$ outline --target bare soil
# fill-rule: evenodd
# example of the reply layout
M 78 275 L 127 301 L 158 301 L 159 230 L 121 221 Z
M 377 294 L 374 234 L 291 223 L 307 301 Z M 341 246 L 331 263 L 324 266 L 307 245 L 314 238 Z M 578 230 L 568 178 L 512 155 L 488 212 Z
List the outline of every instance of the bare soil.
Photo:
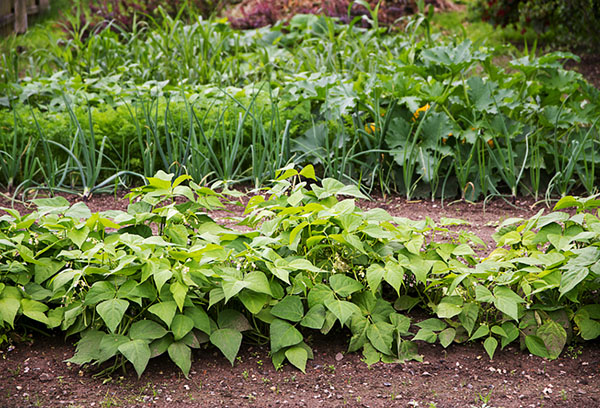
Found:
M 309 340 L 316 357 L 308 362 L 306 375 L 288 365 L 278 372 L 273 368 L 268 353 L 268 345 L 243 344 L 238 359 L 233 367 L 213 348 L 195 350 L 189 378 L 185 378 L 166 356 L 152 360 L 140 380 L 129 365 L 126 373 L 119 372 L 108 378 L 94 378 L 97 368 L 81 367 L 64 362 L 76 351 L 72 339 L 63 339 L 59 332 L 46 336 L 35 333 L 14 335 L 10 346 L 0 350 L 0 407 L 251 407 L 343 407 L 389 407 L 600 407 L 600 341 L 570 345 L 557 360 L 549 361 L 533 356 L 513 345 L 500 352 L 490 361 L 481 344 L 452 345 L 448 348 L 419 342 L 419 351 L 424 357 L 423 363 L 387 364 L 379 363 L 368 368 L 358 353 L 346 354 L 349 333 L 339 330 L 326 337 L 315 335 Z M 415 219 L 449 217 L 466 219 L 471 222 L 469 229 L 491 244 L 495 225 L 509 217 L 529 217 L 543 207 L 527 199 L 518 199 L 516 208 L 501 200 L 489 203 L 483 212 L 483 204 L 456 203 L 442 207 L 440 202 L 410 202 L 398 197 L 378 197 L 375 201 L 359 203 L 364 208 L 381 207 L 395 215 Z M 87 203 L 91 210 L 126 209 L 127 201 L 121 192 L 115 196 L 97 196 Z M 212 215 L 231 225 L 236 212 L 219 211 Z M 0 199 L 0 206 L 11 205 L 4 199 Z M 416 320 L 426 317 L 415 315 Z M 71 202 L 77 198 L 69 195 Z

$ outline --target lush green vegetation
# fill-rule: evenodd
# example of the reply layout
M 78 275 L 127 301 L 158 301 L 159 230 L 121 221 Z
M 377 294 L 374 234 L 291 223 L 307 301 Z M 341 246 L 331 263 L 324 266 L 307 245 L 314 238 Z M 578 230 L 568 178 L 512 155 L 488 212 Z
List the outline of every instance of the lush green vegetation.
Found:
M 130 361 L 141 376 L 150 358 L 167 353 L 187 377 L 191 362 L 191 350 L 209 343 L 217 347 L 233 365 L 242 340 L 270 344 L 273 363 L 277 368 L 286 360 L 303 371 L 312 351 L 305 341 L 313 329 L 326 333 L 342 329 L 351 334 L 348 351 L 362 351 L 366 362 L 419 360 L 416 339 L 444 346 L 481 339 L 489 356 L 517 340 L 533 354 L 555 359 L 568 341 L 594 339 L 600 335 L 600 309 L 598 295 L 600 267 L 600 199 L 577 200 L 569 196 L 559 200 L 554 212 L 527 220 L 511 219 L 504 222 L 496 235 L 497 248 L 482 260 L 473 248 L 483 242 L 468 232 L 451 232 L 448 227 L 462 224 L 458 219 L 442 219 L 438 226 L 430 219 L 417 222 L 392 216 L 380 208 L 364 212 L 357 208 L 354 198 L 363 196 L 358 189 L 328 178 L 309 187 L 301 178 L 315 178 L 312 166 L 299 171 L 289 167 L 283 170 L 272 188 L 249 199 L 241 224 L 251 228 L 247 231 L 230 230 L 215 223 L 205 211 L 221 207 L 230 192 L 217 193 L 184 177 L 159 173 L 129 194 L 131 202 L 127 212 L 109 211 L 92 214 L 83 202 L 71 206 L 63 197 L 34 200 L 38 210 L 24 216 L 10 209 L 0 219 L 0 326 L 6 330 L 40 324 L 81 338 L 71 363 L 99 365 L 111 359 L 108 372 Z M 417 306 L 436 316 L 414 324 L 406 313 Z M 576 216 L 558 210 L 577 206 Z
M 314 164 L 318 175 L 360 184 L 362 191 L 396 192 L 408 196 L 483 198 L 496 195 L 562 196 L 574 192 L 592 193 L 598 183 L 599 137 L 599 92 L 575 72 L 562 69 L 563 60 L 576 57 L 562 52 L 538 56 L 526 51 L 498 67 L 495 50 L 458 33 L 447 38 L 432 30 L 433 16 L 421 14 L 405 19 L 404 32 L 339 24 L 334 19 L 309 15 L 297 15 L 289 23 L 248 31 L 234 31 L 225 20 L 196 18 L 189 26 L 165 13 L 159 21 L 134 25 L 132 32 L 104 29 L 86 38 L 87 27 L 74 27 L 68 40 L 50 39 L 47 49 L 5 52 L 0 86 L 4 95 L 0 117 L 1 185 L 10 191 L 36 188 L 84 191 L 84 195 L 119 183 L 129 185 L 162 170 L 204 178 L 260 183 L 272 178 L 276 169 L 290 162 Z M 370 21 L 377 27 L 375 11 Z

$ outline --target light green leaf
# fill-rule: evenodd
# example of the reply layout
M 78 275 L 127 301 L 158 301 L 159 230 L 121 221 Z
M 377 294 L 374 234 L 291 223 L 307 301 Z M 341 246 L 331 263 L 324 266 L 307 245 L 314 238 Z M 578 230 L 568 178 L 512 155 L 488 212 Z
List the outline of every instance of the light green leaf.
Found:
M 258 293 L 251 290 L 244 290 L 238 294 L 238 298 L 246 308 L 249 312 L 255 315 L 259 313 L 263 308 L 271 300 L 271 296 L 267 295 L 263 293 Z
M 479 302 L 485 302 L 492 303 L 495 299 L 493 295 L 486 287 L 479 285 L 475 287 L 476 293 L 476 300 Z
M 379 351 L 385 354 L 392 354 L 391 349 L 393 338 L 394 327 L 390 324 L 382 321 L 369 325 L 367 329 L 367 337 L 373 346 Z
M 439 337 L 440 344 L 445 348 L 447 348 L 453 341 L 456 335 L 456 331 L 455 329 L 450 327 L 446 329 L 439 333 L 438 337 Z
M 479 306 L 473 303 L 468 303 L 463 306 L 463 310 L 458 316 L 461 323 L 470 336 L 477 320 L 479 312 Z
M 110 299 L 116 297 L 116 290 L 114 285 L 106 281 L 98 281 L 91 286 L 88 292 L 85 297 L 84 305 L 89 306 L 93 306 L 102 301 Z
M 531 335 L 525 336 L 525 343 L 529 351 L 533 354 L 540 357 L 547 358 L 549 357 L 548 351 L 543 340 L 537 336 Z
M 477 330 L 475 332 L 470 338 L 469 340 L 474 340 L 480 338 L 489 334 L 489 328 L 487 325 L 483 324 L 481 324 Z
M 232 329 L 236 331 L 243 332 L 248 330 L 252 330 L 252 326 L 249 323 L 247 319 L 243 314 L 236 310 L 232 309 L 223 309 L 219 314 L 217 320 L 218 327 L 221 329 L 228 328 Z
M 170 286 L 170 290 L 173 295 L 173 298 L 178 306 L 180 311 L 183 311 L 183 308 L 185 301 L 187 295 L 188 287 L 178 281 L 176 281 Z
M 228 328 L 224 329 L 215 330 L 210 336 L 210 342 L 214 345 L 218 347 L 219 349 L 230 362 L 233 367 L 235 359 L 238 352 L 243 338 L 242 333 L 233 329 Z
M 111 299 L 99 303 L 96 307 L 97 312 L 101 316 L 109 330 L 110 330 L 113 334 L 121 322 L 126 311 L 128 309 L 129 303 L 127 300 L 121 299 Z
M 493 359 L 493 356 L 498 345 L 498 341 L 493 337 L 489 336 L 484 342 L 484 347 L 486 351 L 490 358 L 491 359 Z
M 308 357 L 308 353 L 304 347 L 300 346 L 294 346 L 289 348 L 285 351 L 285 355 L 290 363 L 299 369 L 305 374 L 305 370 L 306 364 Z
M 287 296 L 277 303 L 271 310 L 271 314 L 277 317 L 295 322 L 299 322 L 304 315 L 304 308 L 300 297 L 296 296 Z
M 164 336 L 167 332 L 164 327 L 157 323 L 151 320 L 139 320 L 141 321 L 134 322 L 131 326 L 128 333 L 129 337 L 134 340 L 138 339 L 143 340 L 152 340 L 160 338 Z
M 544 341 L 549 358 L 554 359 L 558 358 L 566 343 L 567 339 L 567 334 L 564 328 L 558 323 L 552 320 L 548 320 L 538 328 L 535 335 Z
M 360 312 L 358 306 L 350 302 L 338 300 L 334 298 L 329 298 L 324 301 L 325 306 L 328 310 L 332 312 L 342 325 L 344 325 L 353 313 Z
M 195 306 L 193 307 L 186 307 L 184 310 L 184 314 L 192 319 L 194 323 L 194 327 L 199 330 L 209 335 L 210 335 L 211 331 L 211 326 L 210 319 L 205 311 L 199 306 Z
M 314 329 L 319 330 L 323 327 L 325 321 L 326 311 L 323 305 L 318 304 L 310 308 L 300 323 L 302 326 Z
M 180 314 L 174 315 L 170 328 L 173 334 L 175 342 L 179 340 L 186 336 L 194 327 L 194 321 L 190 317 Z
M 273 297 L 271 290 L 270 284 L 266 276 L 263 272 L 258 271 L 254 271 L 247 274 L 244 278 L 244 280 L 247 284 L 246 288 L 250 289 L 256 292 L 265 294 Z
M 443 330 L 447 327 L 446 323 L 438 319 L 434 318 L 430 318 L 425 320 L 415 324 L 419 327 L 421 328 L 433 331 L 439 331 Z
M 48 306 L 40 302 L 33 300 L 26 299 L 22 299 L 21 302 L 22 311 L 24 315 L 34 320 L 47 324 L 49 324 L 49 321 L 45 313 L 48 309 Z
M 181 369 L 187 379 L 191 366 L 191 349 L 181 341 L 177 341 L 179 342 L 174 342 L 169 345 L 167 350 L 170 357 L 173 362 Z
M 357 281 L 345 275 L 341 274 L 335 274 L 330 277 L 329 281 L 331 288 L 339 295 L 342 297 L 346 297 L 351 295 L 353 293 L 362 290 L 364 286 Z
M 122 344 L 117 348 L 125 358 L 132 363 L 138 375 L 138 379 L 144 371 L 151 356 L 151 352 L 147 342 L 141 339 L 137 339 L 131 341 L 127 343 Z
M 562 296 L 574 288 L 587 277 L 589 273 L 589 269 L 586 267 L 572 267 L 564 272 L 562 275 L 560 284 L 559 291 Z
M 296 345 L 303 340 L 303 336 L 296 328 L 286 321 L 278 319 L 274 319 L 270 326 L 271 352 L 274 353 L 286 347 Z
M 437 306 L 436 311 L 438 318 L 451 318 L 458 315 L 462 312 L 462 298 L 458 296 L 448 296 L 443 298 Z
M 176 302 L 172 301 L 167 301 L 163 302 L 157 303 L 148 308 L 148 311 L 158 317 L 169 327 L 171 326 L 171 323 L 176 312 L 177 306 Z
M 372 264 L 367 268 L 366 275 L 367 282 L 373 294 L 375 294 L 383 278 L 385 271 L 383 267 L 378 264 Z

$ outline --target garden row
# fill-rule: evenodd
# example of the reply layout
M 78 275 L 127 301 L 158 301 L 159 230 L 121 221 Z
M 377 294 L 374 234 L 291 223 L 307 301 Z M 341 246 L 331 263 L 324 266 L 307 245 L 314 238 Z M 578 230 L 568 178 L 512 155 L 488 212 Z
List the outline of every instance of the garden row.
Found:
M 207 213 L 240 195 L 226 189 L 219 194 L 184 177 L 160 172 L 144 186 L 131 190 L 128 212 L 108 211 L 92 214 L 84 203 L 70 204 L 62 197 L 34 200 L 38 210 L 24 216 L 9 208 L 0 219 L 0 338 L 6 342 L 6 331 L 37 327 L 58 330 L 80 339 L 72 363 L 98 365 L 105 373 L 131 362 L 140 376 L 151 358 L 167 353 L 187 377 L 192 359 L 192 349 L 215 345 L 233 365 L 242 341 L 269 343 L 273 364 L 278 368 L 286 360 L 303 371 L 312 352 L 305 340 L 315 331 L 325 333 L 342 330 L 349 335 L 348 352 L 362 351 L 367 363 L 419 360 L 417 340 L 443 345 L 479 340 L 492 359 L 497 350 L 515 342 L 539 357 L 556 358 L 568 342 L 594 339 L 600 335 L 600 222 L 597 209 L 600 200 L 565 197 L 559 201 L 553 212 L 528 219 L 508 219 L 496 233 L 497 247 L 485 259 L 478 256 L 473 248 L 482 241 L 468 232 L 455 232 L 461 221 L 443 218 L 438 226 L 429 219 L 416 222 L 393 216 L 380 209 L 361 211 L 353 199 L 364 197 L 358 189 L 329 178 L 309 186 L 303 179 L 315 179 L 311 165 L 299 172 L 291 167 L 282 170 L 272 189 L 250 198 L 240 224 L 247 227 L 244 232 L 219 226 Z M 406 314 L 418 307 L 432 317 L 415 322 Z M 575 216 L 559 210 L 568 207 L 577 207 Z
M 5 55 L 0 80 L 4 108 L 0 108 L 0 185 L 9 191 L 37 188 L 84 191 L 85 196 L 96 189 L 121 183 L 129 186 L 159 170 L 190 175 L 197 181 L 204 178 L 260 184 L 274 177 L 275 170 L 292 161 L 301 164 L 314 164 L 318 175 L 358 183 L 364 193 L 374 188 L 411 197 L 465 197 L 474 199 L 495 195 L 562 195 L 593 191 L 600 181 L 596 166 L 600 159 L 599 92 L 574 71 L 563 70 L 562 61 L 575 56 L 561 52 L 539 56 L 526 52 L 503 67 L 496 66 L 496 51 L 462 38 L 443 39 L 430 31 L 431 14 L 406 18 L 404 32 L 390 32 L 382 28 L 366 29 L 325 17 L 298 15 L 288 23 L 247 31 L 234 31 L 225 21 L 198 19 L 189 25 L 165 15 L 160 23 L 136 25 L 132 33 L 105 28 L 86 38 L 80 33 L 89 26 L 73 30 L 69 41 L 56 41 L 47 49 Z

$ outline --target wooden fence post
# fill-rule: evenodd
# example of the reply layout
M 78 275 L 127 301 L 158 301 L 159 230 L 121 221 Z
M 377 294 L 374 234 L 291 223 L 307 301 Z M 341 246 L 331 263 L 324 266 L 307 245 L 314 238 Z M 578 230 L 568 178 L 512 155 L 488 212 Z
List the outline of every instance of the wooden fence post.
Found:
M 49 0 L 39 0 L 39 8 L 41 11 L 45 11 L 49 9 L 50 5 L 49 4 Z
M 27 14 L 27 5 L 26 0 L 15 0 L 14 7 L 15 21 L 14 28 L 16 34 L 22 34 L 26 32 L 28 27 Z

